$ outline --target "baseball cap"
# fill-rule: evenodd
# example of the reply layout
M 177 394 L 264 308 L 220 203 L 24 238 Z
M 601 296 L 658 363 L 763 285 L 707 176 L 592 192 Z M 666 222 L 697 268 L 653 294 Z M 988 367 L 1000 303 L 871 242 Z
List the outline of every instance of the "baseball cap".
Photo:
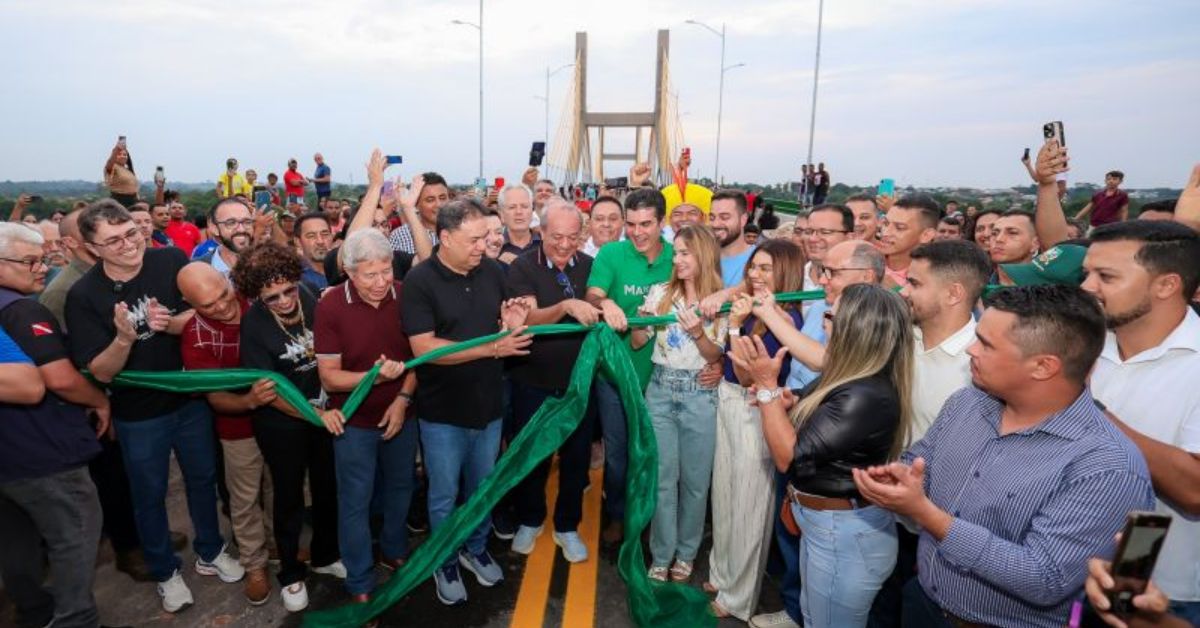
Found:
M 1001 264 L 1000 266 L 1012 281 L 1018 286 L 1041 285 L 1068 285 L 1077 286 L 1081 284 L 1084 278 L 1082 265 L 1088 248 L 1078 245 L 1064 244 L 1054 246 L 1034 257 L 1030 263 L 1020 264 Z

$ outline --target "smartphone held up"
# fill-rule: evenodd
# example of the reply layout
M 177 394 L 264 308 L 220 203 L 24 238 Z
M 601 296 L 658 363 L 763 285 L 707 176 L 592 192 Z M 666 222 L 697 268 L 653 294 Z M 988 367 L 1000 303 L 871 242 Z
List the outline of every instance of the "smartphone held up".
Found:
M 1171 516 L 1152 512 L 1131 512 L 1128 516 L 1115 557 L 1112 562 L 1112 576 L 1115 584 L 1109 596 L 1114 614 L 1124 617 L 1134 613 L 1133 598 L 1145 592 L 1171 523 Z
M 1060 121 L 1052 121 L 1043 124 L 1043 136 L 1046 141 L 1057 140 L 1059 147 L 1066 147 L 1063 123 Z

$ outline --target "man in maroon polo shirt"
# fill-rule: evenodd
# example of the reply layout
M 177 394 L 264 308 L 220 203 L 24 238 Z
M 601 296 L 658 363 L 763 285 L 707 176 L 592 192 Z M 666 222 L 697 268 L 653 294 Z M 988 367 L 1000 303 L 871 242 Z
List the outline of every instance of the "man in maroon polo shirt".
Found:
M 341 408 L 354 388 L 377 362 L 383 365 L 369 394 L 334 440 L 338 498 L 338 532 L 342 559 L 347 571 L 346 588 L 356 601 L 365 602 L 376 585 L 369 516 L 377 477 L 383 484 L 380 494 L 384 523 L 379 537 L 384 563 L 395 569 L 408 556 L 407 515 L 415 485 L 415 459 L 418 441 L 417 424 L 407 420 L 417 379 L 404 371 L 402 362 L 413 357 L 409 342 L 400 325 L 401 283 L 394 280 L 392 266 L 393 253 L 388 240 L 376 229 L 364 229 L 351 234 L 342 246 L 342 261 L 349 280 L 325 293 L 315 311 L 314 344 L 322 387 L 330 394 L 330 408 Z
M 1114 170 L 1107 173 L 1105 177 L 1105 188 L 1095 194 L 1087 205 L 1075 215 L 1076 220 L 1088 215 L 1091 226 L 1095 227 L 1116 222 L 1122 222 L 1128 219 L 1129 201 L 1128 193 L 1118 188 L 1123 181 L 1124 175 L 1121 171 Z

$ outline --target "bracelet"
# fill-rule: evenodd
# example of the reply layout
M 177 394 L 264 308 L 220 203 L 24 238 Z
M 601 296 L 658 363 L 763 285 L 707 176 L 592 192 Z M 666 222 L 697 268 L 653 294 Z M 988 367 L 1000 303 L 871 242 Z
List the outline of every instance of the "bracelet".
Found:
M 494 341 L 493 344 L 493 359 L 497 359 L 499 358 L 498 351 L 498 341 Z
M 406 400 L 406 401 L 411 403 L 414 399 L 413 395 L 402 391 L 397 394 L 397 398 L 401 398 Z

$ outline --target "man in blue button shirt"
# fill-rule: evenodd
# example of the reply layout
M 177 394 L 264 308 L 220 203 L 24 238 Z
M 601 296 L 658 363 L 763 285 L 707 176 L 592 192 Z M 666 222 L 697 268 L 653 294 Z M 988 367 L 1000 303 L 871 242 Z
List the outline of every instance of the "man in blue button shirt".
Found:
M 867 500 L 909 518 L 922 528 L 918 553 L 918 577 L 905 587 L 903 625 L 927 627 L 974 625 L 1059 628 L 1067 623 L 1072 601 L 1081 593 L 1090 556 L 1111 554 L 1114 537 L 1129 511 L 1153 509 L 1154 497 L 1145 461 L 1135 446 L 1102 414 L 1084 383 L 1104 344 L 1105 322 L 1097 301 L 1074 286 L 1032 286 L 1002 290 L 989 297 L 976 331 L 977 342 L 969 348 L 973 385 L 950 396 L 929 433 L 902 456 L 902 463 L 854 471 L 857 486 Z

